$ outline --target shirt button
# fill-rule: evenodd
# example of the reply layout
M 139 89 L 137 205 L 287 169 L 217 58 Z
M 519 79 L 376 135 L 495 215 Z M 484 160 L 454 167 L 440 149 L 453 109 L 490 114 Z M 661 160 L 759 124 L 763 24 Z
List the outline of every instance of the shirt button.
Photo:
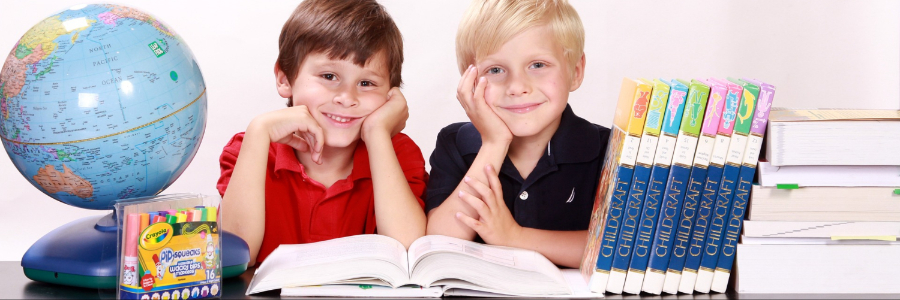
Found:
M 520 199 L 522 200 L 526 200 L 528 199 L 528 195 L 527 191 L 523 191 L 519 196 Z

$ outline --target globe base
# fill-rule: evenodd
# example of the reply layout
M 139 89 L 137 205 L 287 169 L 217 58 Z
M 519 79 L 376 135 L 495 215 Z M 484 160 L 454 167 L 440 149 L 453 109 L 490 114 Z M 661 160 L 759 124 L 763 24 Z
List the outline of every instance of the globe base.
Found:
M 32 245 L 22 258 L 22 266 L 27 277 L 31 280 L 61 285 L 102 289 L 116 289 L 118 272 L 117 228 L 114 213 L 101 216 L 86 217 L 66 224 L 45 235 Z M 223 277 L 227 278 L 237 276 L 244 272 L 249 261 L 249 249 L 246 243 L 235 235 L 222 230 L 222 255 Z

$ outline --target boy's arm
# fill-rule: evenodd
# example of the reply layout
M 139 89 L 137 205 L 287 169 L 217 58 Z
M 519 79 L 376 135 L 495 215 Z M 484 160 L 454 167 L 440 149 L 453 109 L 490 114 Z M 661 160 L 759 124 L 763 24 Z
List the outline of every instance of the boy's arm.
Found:
M 248 244 L 250 256 L 250 266 L 254 265 L 263 240 L 265 225 L 265 193 L 266 171 L 270 142 L 276 142 L 286 144 L 303 152 L 310 152 L 315 162 L 321 158 L 321 150 L 324 145 L 322 130 L 309 114 L 308 108 L 301 105 L 270 112 L 256 117 L 247 128 L 229 183 L 223 198 L 223 228 L 239 236 Z
M 482 139 L 482 145 L 475 159 L 466 174 L 467 177 L 487 182 L 487 178 L 482 170 L 489 165 L 497 169 L 501 166 L 507 154 L 512 135 L 504 122 L 493 112 L 484 99 L 484 92 L 488 82 L 482 77 L 478 79 L 476 85 L 477 70 L 476 66 L 470 66 L 464 74 L 459 84 L 457 97 L 467 115 L 481 135 Z M 463 204 L 458 195 L 461 190 L 470 193 L 475 192 L 466 184 L 460 181 L 456 188 L 442 204 L 429 212 L 428 219 L 427 234 L 437 234 L 472 240 L 477 233 L 456 218 L 458 212 L 477 218 L 477 212 L 469 206 Z
M 488 165 L 483 170 L 484 177 L 488 178 L 487 183 L 467 177 L 462 181 L 476 192 L 472 193 L 461 192 L 457 195 L 466 205 L 477 211 L 477 216 L 473 217 L 463 213 L 459 213 L 455 216 L 468 227 L 476 232 L 489 244 L 513 247 L 533 250 L 543 255 L 556 264 L 569 267 L 579 267 L 581 258 L 586 244 L 587 236 L 587 231 L 556 231 L 535 229 L 522 227 L 515 221 L 503 199 L 502 188 L 497 174 L 492 167 Z
M 224 206 L 222 211 L 223 217 L 222 223 L 224 229 L 240 237 L 248 244 L 250 256 L 249 266 L 254 265 L 260 248 L 264 233 L 265 215 L 265 175 L 270 141 L 267 135 L 252 121 L 247 129 L 226 191 L 223 197 Z
M 411 189 L 410 184 L 398 160 L 392 141 L 392 136 L 402 130 L 408 117 L 408 110 L 405 99 L 399 89 L 395 87 L 390 91 L 388 101 L 381 107 L 367 117 L 364 122 L 361 137 L 366 144 L 369 157 L 373 186 L 376 223 L 378 233 L 394 238 L 408 248 L 410 244 L 425 233 L 426 220 L 421 203 Z M 424 181 L 424 160 L 421 167 L 422 175 L 418 180 Z

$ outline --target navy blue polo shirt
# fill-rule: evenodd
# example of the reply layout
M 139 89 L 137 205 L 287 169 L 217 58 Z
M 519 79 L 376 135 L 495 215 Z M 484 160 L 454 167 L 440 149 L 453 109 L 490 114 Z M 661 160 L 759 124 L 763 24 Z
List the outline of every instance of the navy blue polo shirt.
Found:
M 587 230 L 589 224 L 609 136 L 609 129 L 589 122 L 575 115 L 568 104 L 561 116 L 559 127 L 551 139 L 545 152 L 527 178 L 523 178 L 507 155 L 502 165 L 499 174 L 505 202 L 514 218 L 520 226 L 546 230 Z M 426 193 L 426 212 L 439 206 L 457 187 L 474 161 L 482 142 L 480 134 L 471 122 L 452 124 L 442 129 L 437 137 L 436 146 L 430 158 L 431 170 Z

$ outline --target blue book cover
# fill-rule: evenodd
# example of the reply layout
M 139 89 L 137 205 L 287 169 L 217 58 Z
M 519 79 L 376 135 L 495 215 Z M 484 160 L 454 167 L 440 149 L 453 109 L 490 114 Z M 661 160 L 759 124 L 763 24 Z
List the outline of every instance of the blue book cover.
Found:
M 643 278 L 636 278 L 643 275 L 646 270 L 658 218 L 658 212 L 669 173 L 676 137 L 682 119 L 683 111 L 688 90 L 688 84 L 680 80 L 672 80 L 669 84 L 671 88 L 663 122 L 662 129 L 654 156 L 654 161 L 648 181 L 639 223 L 632 251 L 632 255 L 628 265 L 628 275 L 625 288 L 626 292 L 635 293 L 639 292 Z M 629 284 L 636 286 L 636 289 L 629 289 Z
M 715 143 L 709 163 L 701 197 L 697 210 L 697 214 L 690 237 L 690 243 L 682 272 L 682 277 L 678 290 L 685 293 L 693 293 L 697 278 L 697 274 L 703 255 L 708 231 L 710 224 L 717 193 L 723 173 L 727 154 L 733 131 L 733 127 L 741 97 L 742 88 L 738 84 L 733 84 L 717 79 L 709 79 L 711 90 L 711 99 L 720 99 L 724 97 L 722 112 L 719 116 L 720 121 L 715 132 L 704 130 L 704 136 L 715 137 Z
M 681 205 L 689 179 L 691 168 L 678 165 L 672 165 L 668 178 L 655 234 L 647 271 L 662 274 L 664 275 L 668 267 L 668 261 L 671 254 L 672 242 L 680 215 Z M 662 287 L 660 281 L 660 291 Z
M 717 265 L 722 234 L 724 232 L 728 215 L 730 211 L 732 196 L 739 176 L 740 166 L 731 164 L 725 164 L 719 188 L 716 194 L 716 200 L 715 205 L 712 209 L 711 219 L 700 265 L 699 270 L 713 272 Z
M 620 93 L 607 152 L 595 202 L 589 233 L 589 240 L 581 268 L 582 274 L 590 278 L 589 286 L 592 291 L 600 293 L 605 292 L 616 244 L 622 221 L 622 214 L 629 189 L 638 150 L 652 86 L 642 81 L 624 78 Z
M 648 182 L 648 186 L 637 234 L 634 244 L 632 257 L 629 263 L 629 271 L 643 274 L 647 268 L 650 256 L 650 252 L 658 218 L 658 213 L 660 204 L 663 200 L 663 194 L 670 168 L 668 166 L 654 165 L 651 171 L 651 176 Z
M 723 234 L 724 235 L 719 256 L 717 260 L 716 271 L 730 272 L 738 241 L 740 237 L 740 232 L 747 206 L 747 204 L 752 186 L 752 181 L 756 171 L 756 167 L 744 165 L 741 168 L 736 186 L 730 211 L 727 217 L 726 222 L 727 226 Z
M 691 242 L 687 252 L 687 256 L 683 270 L 683 272 L 691 272 L 696 273 L 700 265 L 704 253 L 703 249 L 705 245 L 708 229 L 710 224 L 713 207 L 721 178 L 723 173 L 723 166 L 711 164 L 707 171 L 707 176 L 698 208 L 697 216 L 691 236 Z M 689 288 L 693 289 L 693 285 Z
M 617 240 L 615 253 L 607 287 L 607 292 L 621 293 L 626 279 L 626 275 L 632 254 L 632 249 L 642 210 L 648 181 L 650 177 L 655 153 L 666 109 L 665 108 L 669 95 L 670 87 L 666 82 L 658 79 L 653 81 L 641 79 L 645 82 L 653 82 L 654 86 L 641 139 L 640 146 L 634 167 L 634 175 L 631 182 L 631 188 L 626 199 L 619 236 Z
M 704 293 L 709 292 L 713 284 L 714 275 L 721 249 L 723 235 L 728 219 L 736 186 L 748 143 L 748 139 L 751 129 L 751 123 L 759 93 L 759 87 L 736 79 L 728 78 L 729 85 L 738 85 L 742 87 L 742 98 L 734 120 L 734 128 L 728 148 L 723 174 L 708 230 L 706 243 L 698 274 L 695 290 Z
M 649 293 L 656 294 L 662 292 L 677 228 L 681 215 L 683 199 L 690 179 L 691 171 L 701 128 L 703 117 L 709 94 L 709 87 L 700 81 L 694 80 L 690 85 L 680 130 L 677 138 L 671 167 L 667 182 L 656 228 L 656 232 L 642 290 Z
M 620 231 L 616 246 L 616 252 L 612 262 L 611 271 L 626 273 L 631 256 L 631 250 L 634 244 L 634 238 L 637 231 L 638 223 L 647 186 L 647 179 L 649 179 L 651 171 L 651 167 L 638 164 L 633 171 L 634 175 L 631 184 L 631 188 L 626 198 Z
M 679 285 L 682 281 L 682 272 L 691 242 L 691 233 L 697 217 L 697 209 L 707 176 L 707 170 L 710 164 L 716 142 L 717 131 L 725 105 L 725 101 L 727 89 L 723 86 L 713 81 L 703 79 L 701 82 L 709 87 L 709 96 L 700 136 L 696 146 L 690 178 L 682 206 L 681 216 L 679 220 L 663 288 L 664 292 L 675 294 L 679 291 Z
M 707 169 L 703 167 L 694 166 L 691 171 L 690 177 L 683 201 L 681 214 L 674 240 L 668 267 L 667 272 L 674 272 L 680 274 L 684 266 L 688 248 L 690 241 L 690 236 L 697 210 L 697 206 L 701 197 L 700 195 L 707 175 Z
M 730 274 L 746 210 L 753 179 L 757 168 L 758 159 L 761 149 L 775 88 L 771 85 L 753 80 L 744 79 L 745 89 L 749 86 L 758 88 L 758 101 L 751 126 L 734 197 L 728 218 L 726 227 L 711 289 L 717 292 L 725 292 Z

